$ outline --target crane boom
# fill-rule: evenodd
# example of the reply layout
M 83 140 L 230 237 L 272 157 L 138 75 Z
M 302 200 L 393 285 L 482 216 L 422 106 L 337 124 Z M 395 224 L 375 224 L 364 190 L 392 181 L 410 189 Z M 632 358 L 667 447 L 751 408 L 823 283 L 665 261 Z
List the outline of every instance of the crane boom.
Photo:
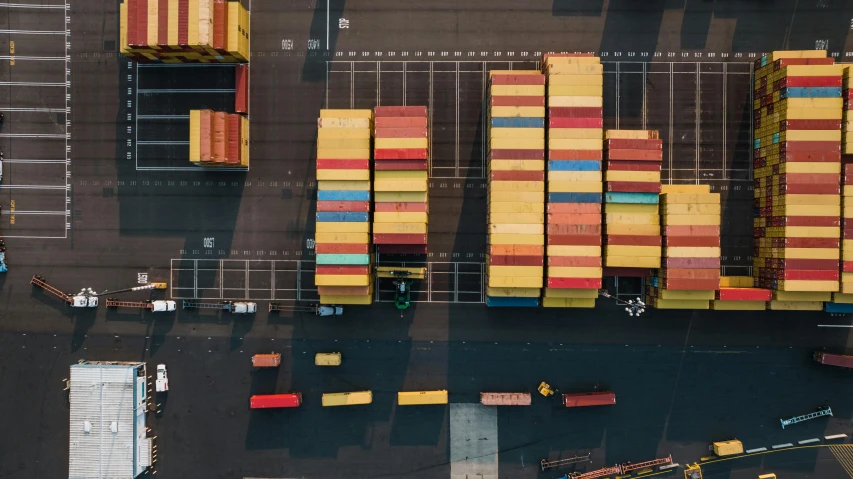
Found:
M 106 291 L 102 293 L 97 294 L 96 296 L 103 296 L 111 294 L 117 294 L 121 293 L 139 291 L 155 289 L 166 289 L 168 285 L 164 282 L 156 282 L 145 285 L 139 286 L 110 291 Z

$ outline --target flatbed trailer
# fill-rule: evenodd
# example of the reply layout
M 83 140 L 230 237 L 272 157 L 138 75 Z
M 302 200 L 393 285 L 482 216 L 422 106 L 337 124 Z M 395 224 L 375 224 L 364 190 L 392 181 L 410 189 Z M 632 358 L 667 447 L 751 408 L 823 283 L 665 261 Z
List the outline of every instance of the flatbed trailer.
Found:
M 105 301 L 107 307 L 117 308 L 121 307 L 125 308 L 146 309 L 153 312 L 170 312 L 176 310 L 176 302 L 169 300 L 141 301 L 120 301 L 113 298 L 109 298 Z

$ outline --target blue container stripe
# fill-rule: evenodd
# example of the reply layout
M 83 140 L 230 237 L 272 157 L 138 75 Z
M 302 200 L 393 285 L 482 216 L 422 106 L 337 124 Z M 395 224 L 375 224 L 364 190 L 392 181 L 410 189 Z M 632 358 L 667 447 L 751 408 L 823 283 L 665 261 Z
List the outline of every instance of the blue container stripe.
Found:
M 318 254 L 315 256 L 316 264 L 321 265 L 369 265 L 370 259 L 368 254 Z
M 549 160 L 548 165 L 549 171 L 601 171 L 601 162 L 593 160 L 576 160 L 572 161 L 566 160 Z
M 780 98 L 834 98 L 841 97 L 842 91 L 842 87 L 787 87 L 780 90 Z
M 491 119 L 491 127 L 512 128 L 545 128 L 544 118 L 526 117 L 500 117 Z
M 824 305 L 824 311 L 830 313 L 853 313 L 853 304 L 838 303 L 830 302 L 825 302 Z
M 539 307 L 539 298 L 521 297 L 496 297 L 486 296 L 486 306 L 491 307 Z
M 555 203 L 602 203 L 602 193 L 582 193 L 560 192 L 548 193 L 548 201 Z
M 316 221 L 321 222 L 369 222 L 368 213 L 362 212 L 318 212 L 316 215 Z
M 323 201 L 370 201 L 370 191 L 348 190 L 320 190 L 318 193 L 318 200 Z
M 655 193 L 640 193 L 618 192 L 605 193 L 605 202 L 608 203 L 642 204 L 659 204 L 659 194 Z

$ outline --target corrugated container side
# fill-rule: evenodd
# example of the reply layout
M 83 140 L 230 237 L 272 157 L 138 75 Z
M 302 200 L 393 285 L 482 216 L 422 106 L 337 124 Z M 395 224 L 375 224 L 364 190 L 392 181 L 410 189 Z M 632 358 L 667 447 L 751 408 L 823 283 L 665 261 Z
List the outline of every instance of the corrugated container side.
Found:
M 213 25 L 213 38 L 212 47 L 221 51 L 227 51 L 228 13 L 229 12 L 228 3 L 226 0 L 214 0 Z
M 200 120 L 199 138 L 200 146 L 200 161 L 205 162 L 213 161 L 213 119 L 214 115 L 211 110 L 199 110 Z
M 199 3 L 205 0 L 188 0 L 187 34 L 188 45 L 191 47 L 198 47 L 199 31 L 199 21 L 200 7 Z
M 190 161 L 196 163 L 201 161 L 200 154 L 200 110 L 190 110 L 190 137 L 189 141 L 190 147 L 189 146 L 190 152 L 189 157 Z
M 214 117 L 213 144 L 213 161 L 216 163 L 225 163 L 227 159 L 227 150 L 228 126 L 227 117 L 225 112 L 215 112 Z
M 190 0 L 178 0 L 178 17 L 177 21 L 178 45 L 184 47 L 189 44 L 189 11 L 190 9 L 189 4 Z
M 499 393 L 481 392 L 480 396 L 482 405 L 491 406 L 529 406 L 532 402 L 532 398 L 530 393 Z
M 235 96 L 235 110 L 237 113 L 248 114 L 248 106 L 249 70 L 249 64 L 238 64 L 235 68 L 235 85 L 236 89 Z
M 240 162 L 240 166 L 249 166 L 249 155 L 250 151 L 249 146 L 249 120 L 245 117 L 241 116 L 240 120 L 241 124 L 241 139 Z
M 227 164 L 240 165 L 241 133 L 240 123 L 241 117 L 237 114 L 228 114 L 228 133 L 227 156 Z

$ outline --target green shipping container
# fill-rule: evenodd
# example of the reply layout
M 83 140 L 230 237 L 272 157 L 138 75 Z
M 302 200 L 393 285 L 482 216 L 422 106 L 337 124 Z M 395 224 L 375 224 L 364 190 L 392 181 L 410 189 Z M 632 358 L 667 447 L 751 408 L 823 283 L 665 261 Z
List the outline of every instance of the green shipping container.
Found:
M 370 264 L 370 259 L 368 254 L 316 254 L 316 265 L 366 265 Z

